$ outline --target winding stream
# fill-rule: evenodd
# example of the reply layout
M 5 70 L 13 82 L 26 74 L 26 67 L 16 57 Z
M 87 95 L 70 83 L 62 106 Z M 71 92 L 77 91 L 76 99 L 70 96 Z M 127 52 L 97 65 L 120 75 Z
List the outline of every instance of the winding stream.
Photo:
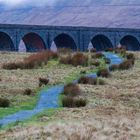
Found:
M 59 107 L 58 102 L 59 95 L 63 92 L 64 85 L 59 85 L 52 87 L 46 90 L 42 90 L 40 93 L 40 98 L 37 104 L 33 110 L 23 110 L 18 112 L 14 114 L 9 115 L 0 120 L 0 126 L 4 126 L 10 124 L 10 123 L 14 123 L 18 121 L 22 121 L 28 119 L 37 114 L 41 112 L 46 109 L 57 108 Z M 120 64 L 123 60 L 122 58 L 115 54 L 108 52 L 104 52 L 105 57 L 110 59 L 111 60 L 111 64 L 110 65 L 116 64 Z M 92 73 L 94 74 L 89 74 L 86 76 L 95 77 L 93 78 L 97 77 L 96 73 Z M 78 80 L 73 81 L 75 82 Z

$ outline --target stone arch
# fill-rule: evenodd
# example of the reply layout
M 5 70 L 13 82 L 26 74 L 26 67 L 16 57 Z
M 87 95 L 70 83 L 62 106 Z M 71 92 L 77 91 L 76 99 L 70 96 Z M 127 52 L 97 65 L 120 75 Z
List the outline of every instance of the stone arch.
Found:
M 3 32 L 0 31 L 0 51 L 15 51 L 14 43 L 13 42 L 11 38 L 7 33 Z
M 23 47 L 25 47 L 26 50 L 24 51 L 29 52 L 36 52 L 40 51 L 45 50 L 46 46 L 45 48 L 45 44 L 41 36 L 40 37 L 37 33 L 31 32 L 29 33 L 28 33 L 23 36 L 21 41 L 20 42 L 19 46 L 19 50 Z M 22 46 L 23 45 L 25 46 Z
M 120 44 L 123 46 L 125 46 L 127 50 L 133 51 L 137 51 L 140 50 L 140 43 L 137 39 L 137 38 L 131 35 L 127 35 L 125 36 L 120 40 Z
M 51 50 L 53 46 L 54 47 L 53 45 L 55 45 L 56 48 L 69 48 L 75 51 L 77 50 L 77 48 L 75 40 L 74 41 L 73 37 L 66 33 L 63 33 L 59 34 L 56 36 L 55 37 L 53 40 L 52 44 L 50 48 Z
M 91 39 L 90 45 L 91 43 L 95 49 L 96 48 L 97 51 L 103 51 L 107 49 L 108 48 L 113 48 L 113 46 L 111 40 L 106 36 L 102 34 L 99 34 L 95 36 Z

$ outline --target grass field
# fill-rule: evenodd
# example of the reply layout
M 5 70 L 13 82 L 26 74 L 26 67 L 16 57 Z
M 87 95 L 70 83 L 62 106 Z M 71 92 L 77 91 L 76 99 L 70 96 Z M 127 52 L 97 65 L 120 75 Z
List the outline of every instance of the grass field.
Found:
M 0 135 L 0 139 L 39 139 L 58 140 L 60 139 L 77 140 L 139 140 L 140 138 L 140 72 L 140 52 L 135 53 L 136 59 L 135 67 L 129 70 L 112 72 L 112 76 L 109 78 L 104 78 L 106 84 L 101 86 L 89 85 L 79 85 L 82 90 L 84 96 L 87 98 L 88 102 L 87 106 L 83 108 L 74 108 L 72 109 L 62 108 L 54 110 L 48 110 L 34 117 L 30 120 L 23 122 L 18 123 L 17 125 L 11 128 L 5 130 L 1 130 Z M 50 79 L 50 86 L 60 83 L 64 83 L 70 81 L 77 76 L 78 76 L 81 70 L 85 70 L 90 71 L 89 67 L 76 67 L 65 65 L 59 64 L 57 60 L 52 60 L 46 65 L 41 68 L 32 70 L 13 70 L 11 71 L 0 69 L 0 77 L 2 80 L 0 83 L 0 97 L 8 97 L 12 102 L 11 106 L 8 110 L 0 109 L 0 118 L 6 115 L 21 109 L 31 109 L 37 101 L 37 91 L 39 90 L 38 85 L 38 77 L 45 77 Z M 5 53 L 0 53 L 0 67 L 2 63 L 21 60 L 30 54 Z M 30 88 L 34 90 L 34 94 L 30 96 L 25 96 L 23 93 L 26 88 Z
M 58 60 L 53 60 L 49 61 L 47 65 L 44 66 L 37 69 L 25 70 L 19 70 L 21 69 L 15 70 L 6 70 L 2 69 L 2 65 L 5 63 L 22 61 L 24 58 L 29 56 L 31 54 L 19 53 L 21 54 L 15 53 L 2 53 L 1 51 L 0 58 L 0 79 L 1 77 L 0 86 L 0 97 L 4 98 L 8 98 L 11 102 L 10 108 L 5 109 L 1 108 L 0 109 L 0 118 L 1 118 L 9 114 L 14 114 L 12 113 L 19 111 L 17 110 L 33 109 L 37 101 L 38 97 L 39 96 L 38 91 L 42 89 L 39 88 L 39 80 L 37 80 L 41 77 L 46 78 L 48 78 L 50 81 L 48 86 L 50 86 L 69 82 L 73 80 L 78 76 L 81 70 L 87 70 L 90 68 L 86 67 L 75 67 L 67 65 L 59 64 Z M 28 88 L 32 90 L 33 94 L 29 96 L 24 95 L 24 91 Z

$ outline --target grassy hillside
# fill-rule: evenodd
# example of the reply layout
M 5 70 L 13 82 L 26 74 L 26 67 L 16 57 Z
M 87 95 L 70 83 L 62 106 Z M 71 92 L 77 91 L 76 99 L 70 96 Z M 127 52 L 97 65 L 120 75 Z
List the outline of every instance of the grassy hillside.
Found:
M 140 18 L 139 20 L 140 14 L 140 2 L 136 0 L 122 0 L 124 1 L 118 0 L 104 0 L 100 1 L 94 0 L 83 1 L 79 0 L 74 0 L 68 1 L 64 0 L 60 2 L 58 2 L 54 5 L 51 5 L 51 7 L 47 5 L 42 7 L 29 7 L 23 6 L 24 8 L 20 7 L 17 9 L 6 10 L 6 11 L 1 10 L 0 15 L 0 23 L 22 24 L 52 25 L 73 26 L 88 26 L 105 27 L 109 27 L 140 28 Z

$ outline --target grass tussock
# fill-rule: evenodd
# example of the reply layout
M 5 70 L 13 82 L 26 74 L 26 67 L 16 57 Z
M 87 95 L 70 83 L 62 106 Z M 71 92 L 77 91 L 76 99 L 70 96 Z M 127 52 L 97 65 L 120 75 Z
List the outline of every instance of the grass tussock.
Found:
M 64 86 L 64 93 L 63 91 L 64 95 L 69 96 L 76 96 L 81 94 L 81 92 L 78 85 L 76 84 L 71 83 Z
M 71 64 L 71 56 L 69 54 L 68 56 L 64 56 L 60 57 L 59 63 L 64 64 Z
M 32 90 L 28 88 L 26 89 L 25 89 L 23 94 L 28 96 L 32 95 Z
M 32 68 L 30 69 L 42 66 L 42 64 L 45 64 L 46 65 L 48 61 L 48 60 L 53 59 L 54 59 L 58 58 L 58 54 L 51 51 L 45 51 L 41 52 L 38 53 L 34 54 L 33 54 L 28 57 L 24 59 L 25 69 Z
M 87 56 L 86 56 L 82 53 L 77 53 L 75 54 L 74 54 L 71 60 L 71 64 L 74 66 L 83 65 L 81 66 L 86 66 L 88 64 L 88 60 Z
M 87 73 L 86 70 L 82 70 L 81 69 L 80 74 L 86 74 Z
M 133 53 L 130 53 L 126 54 L 127 61 L 128 60 L 135 60 L 135 55 Z
M 45 78 L 39 78 L 39 87 L 41 87 L 43 85 L 47 85 L 49 83 L 49 79 Z
M 95 85 L 97 83 L 97 79 L 95 78 L 84 76 L 82 76 L 78 81 L 79 84 L 86 84 Z
M 99 61 L 92 61 L 91 64 L 92 65 L 97 67 L 100 66 L 101 62 Z
M 115 64 L 114 64 L 110 66 L 109 69 L 110 71 L 114 71 L 119 70 L 119 65 Z
M 78 85 L 76 84 L 71 83 L 64 86 L 64 91 L 63 93 L 64 97 L 62 99 L 62 103 L 63 107 L 67 107 L 71 108 L 76 107 L 82 107 L 86 106 L 87 100 L 86 102 L 86 98 L 80 96 L 82 93 Z
M 133 67 L 134 63 L 134 61 L 132 60 L 126 60 L 119 65 L 119 70 L 127 70 Z
M 23 62 L 17 62 L 19 63 L 11 62 L 13 63 L 9 63 L 3 64 L 2 68 L 5 69 L 10 70 L 17 69 L 21 68 L 21 70 L 23 66 Z
M 97 85 L 105 85 L 106 83 L 103 79 L 99 79 L 98 77 L 97 81 Z
M 92 54 L 92 58 L 95 59 L 99 59 L 104 57 L 104 54 L 100 52 L 96 52 L 98 53 Z
M 111 62 L 112 61 L 108 58 L 104 58 L 104 60 L 106 64 L 110 64 Z
M 111 74 L 110 73 L 108 69 L 104 68 L 103 69 L 99 69 L 97 72 L 97 76 L 99 77 L 103 77 L 107 78 L 110 77 Z
M 75 97 L 65 96 L 62 100 L 63 107 L 73 108 L 76 107 L 82 107 L 86 106 L 86 104 L 87 102 L 85 98 L 81 97 Z
M 120 54 L 124 57 L 126 54 L 126 47 L 124 46 L 120 47 L 117 47 L 114 49 L 115 53 Z
M 43 64 L 47 64 L 48 60 L 53 59 L 54 59 L 58 58 L 58 54 L 50 51 L 42 51 L 44 52 L 39 52 L 35 54 L 30 55 L 29 57 L 25 58 L 23 62 L 11 63 L 3 64 L 2 68 L 5 69 L 9 70 L 16 69 L 30 69 L 37 68 L 43 65 Z
M 59 62 L 62 64 L 70 64 L 74 66 L 79 66 L 79 65 L 83 66 L 87 66 L 88 62 L 88 57 L 86 56 L 82 53 L 77 53 L 72 56 L 70 55 L 63 57 L 65 56 L 61 57 L 60 58 Z
M 71 54 L 73 52 L 72 49 L 68 48 L 59 48 L 58 51 L 59 54 Z
M 83 84 L 96 85 L 105 85 L 105 81 L 101 79 L 89 77 L 86 76 L 82 76 L 78 81 L 79 84 Z
M 109 68 L 110 71 L 121 70 L 127 70 L 133 67 L 135 63 L 135 58 L 133 54 L 129 54 L 125 57 L 127 57 L 127 60 L 124 61 L 118 65 L 111 65 Z
M 2 108 L 6 108 L 10 106 L 10 101 L 8 99 L 0 98 L 0 107 Z

